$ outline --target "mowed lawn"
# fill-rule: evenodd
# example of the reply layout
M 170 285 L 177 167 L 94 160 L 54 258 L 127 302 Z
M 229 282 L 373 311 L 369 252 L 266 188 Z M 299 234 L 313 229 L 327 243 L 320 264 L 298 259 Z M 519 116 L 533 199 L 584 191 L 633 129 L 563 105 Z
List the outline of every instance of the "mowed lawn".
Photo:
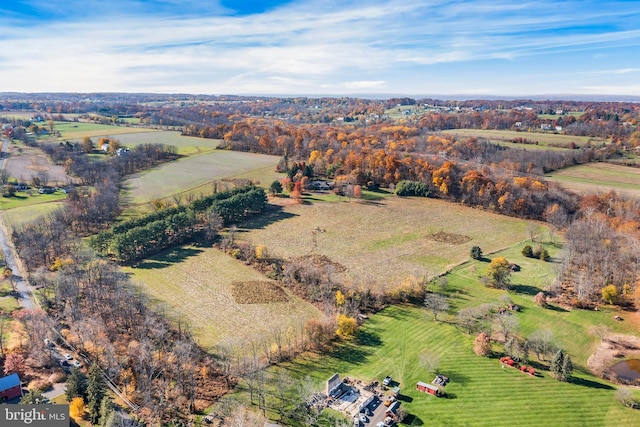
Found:
M 196 190 L 201 187 L 200 192 L 204 194 L 211 194 L 211 187 L 204 188 L 208 183 L 225 178 L 250 177 L 253 170 L 262 175 L 265 168 L 275 169 L 280 157 L 250 153 L 246 153 L 224 150 L 216 150 L 179 159 L 175 161 L 163 164 L 153 169 L 136 174 L 125 181 L 127 202 L 131 204 L 143 204 L 155 199 L 169 198 L 175 194 Z
M 255 245 L 264 244 L 273 255 L 285 258 L 313 254 L 325 255 L 347 269 L 340 276 L 347 286 L 361 287 L 365 285 L 379 291 L 391 290 L 409 277 L 431 276 L 439 274 L 468 259 L 471 247 L 478 244 L 486 254 L 512 245 L 527 238 L 527 221 L 500 215 L 439 200 L 423 198 L 403 198 L 392 196 L 369 202 L 315 202 L 308 204 L 285 206 L 268 221 L 258 218 L 243 225 L 243 232 L 238 234 L 239 239 L 250 241 Z M 445 233 L 468 241 L 451 243 L 433 240 L 432 234 Z
M 282 302 L 243 304 L 236 303 L 232 295 L 232 282 L 268 281 L 263 275 L 239 261 L 216 249 L 185 246 L 166 251 L 143 262 L 134 268 L 128 267 L 123 269 L 132 275 L 133 282 L 139 284 L 156 309 L 163 311 L 173 320 L 188 324 L 197 341 L 203 348 L 208 349 L 216 345 L 225 345 L 233 347 L 246 347 L 253 341 L 257 344 L 265 340 L 269 341 L 274 330 L 279 330 L 285 333 L 296 333 L 307 319 L 320 316 L 319 312 L 314 306 L 287 292 L 288 301 Z
M 335 373 L 359 378 L 365 381 L 380 380 L 387 374 L 400 383 L 402 404 L 410 415 L 406 421 L 410 425 L 465 426 L 615 426 L 640 424 L 640 412 L 625 408 L 614 397 L 615 387 L 583 371 L 579 365 L 574 380 L 565 384 L 552 378 L 545 369 L 538 378 L 527 375 L 512 368 L 502 368 L 497 358 L 478 357 L 472 351 L 473 339 L 447 321 L 435 322 L 430 314 L 423 309 L 405 306 L 393 306 L 370 318 L 352 342 L 340 345 L 330 356 L 306 355 L 283 367 L 293 376 L 300 378 L 309 376 L 315 380 L 319 391 L 323 386 L 323 382 Z M 416 391 L 415 386 L 418 381 L 431 382 L 433 375 L 426 372 L 419 362 L 419 354 L 425 350 L 440 355 L 439 372 L 448 376 L 452 380 L 446 388 L 449 398 L 438 398 Z M 535 314 L 526 311 L 517 315 L 535 318 Z M 555 328 L 563 328 L 562 323 L 557 323 Z M 495 345 L 494 350 L 499 351 L 501 346 Z
M 558 134 L 551 133 L 501 130 L 465 129 L 444 130 L 442 133 L 456 135 L 459 137 L 472 137 L 485 138 L 495 143 L 507 143 L 509 146 L 527 149 L 534 149 L 536 141 L 539 146 L 549 148 L 550 145 L 561 147 L 568 147 L 572 141 L 577 145 L 582 146 L 589 143 L 594 144 L 603 144 L 602 140 L 585 136 L 578 136 Z M 509 142 L 516 138 L 523 138 L 535 144 L 514 144 Z
M 560 170 L 547 175 L 547 179 L 555 181 L 559 183 L 566 188 L 581 194 L 603 193 L 614 189 L 619 194 L 635 198 L 640 198 L 640 169 L 627 166 L 607 163 L 590 163 Z

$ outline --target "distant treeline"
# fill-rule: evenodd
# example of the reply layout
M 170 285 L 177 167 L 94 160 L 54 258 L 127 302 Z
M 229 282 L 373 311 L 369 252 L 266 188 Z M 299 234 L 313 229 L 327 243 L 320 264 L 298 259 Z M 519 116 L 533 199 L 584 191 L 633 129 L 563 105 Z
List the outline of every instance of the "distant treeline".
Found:
M 201 231 L 236 222 L 249 216 L 262 212 L 268 203 L 264 189 L 251 186 L 246 186 L 225 191 L 193 201 L 187 206 L 179 206 L 162 209 L 137 218 L 114 225 L 111 229 L 100 232 L 90 239 L 90 244 L 95 250 L 120 262 L 125 263 L 145 258 L 164 249 L 193 240 Z

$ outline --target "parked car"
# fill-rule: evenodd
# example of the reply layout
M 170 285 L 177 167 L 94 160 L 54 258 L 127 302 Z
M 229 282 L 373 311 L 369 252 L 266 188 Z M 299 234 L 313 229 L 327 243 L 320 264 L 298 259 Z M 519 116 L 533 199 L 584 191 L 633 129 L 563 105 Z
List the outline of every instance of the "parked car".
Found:
M 80 368 L 84 365 L 77 360 L 74 360 L 72 363 L 74 367 L 79 368 Z
M 64 358 L 67 360 L 71 360 L 74 358 L 68 353 L 64 355 Z
M 360 413 L 359 416 L 360 421 L 363 423 L 367 423 L 370 421 L 364 413 Z
M 383 380 L 382 384 L 385 386 L 391 385 L 390 384 L 392 380 L 393 379 L 389 376 L 386 376 Z

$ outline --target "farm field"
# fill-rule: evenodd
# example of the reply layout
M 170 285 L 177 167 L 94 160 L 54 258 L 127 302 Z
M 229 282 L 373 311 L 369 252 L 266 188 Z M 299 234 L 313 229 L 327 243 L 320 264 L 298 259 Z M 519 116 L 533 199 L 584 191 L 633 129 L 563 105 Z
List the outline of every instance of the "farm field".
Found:
M 71 177 L 67 175 L 63 166 L 53 164 L 47 156 L 39 148 L 29 147 L 21 142 L 8 144 L 8 153 L 5 167 L 11 178 L 23 182 L 30 183 L 33 176 L 37 176 L 37 174 L 45 171 L 49 179 L 49 185 L 56 185 L 63 186 L 73 181 Z
M 280 288 L 267 285 L 268 279 L 248 266 L 217 249 L 186 246 L 166 251 L 141 263 L 134 268 L 123 268 L 141 288 L 157 309 L 166 311 L 170 318 L 187 323 L 201 346 L 207 350 L 219 344 L 234 347 L 245 347 L 251 342 L 270 341 L 274 330 L 295 334 L 307 319 L 320 316 L 319 311 L 312 305 Z M 258 300 L 274 302 L 250 303 Z
M 347 286 L 360 286 L 364 284 L 378 291 L 393 289 L 410 276 L 419 278 L 442 273 L 469 258 L 470 248 L 475 245 L 480 245 L 485 253 L 497 251 L 527 238 L 527 221 L 499 215 L 434 199 L 416 198 L 403 198 L 392 196 L 369 202 L 317 202 L 284 206 L 278 215 L 282 220 L 262 224 L 260 218 L 245 223 L 243 232 L 237 238 L 251 242 L 255 245 L 264 244 L 272 255 L 285 258 L 313 254 L 325 255 L 347 269 L 339 276 Z
M 535 149 L 537 141 L 539 149 L 540 146 L 547 148 L 557 148 L 568 147 L 572 141 L 578 146 L 582 146 L 588 143 L 599 145 L 605 142 L 605 141 L 585 136 L 576 136 L 559 134 L 536 132 L 523 132 L 504 130 L 455 129 L 442 131 L 442 133 L 456 135 L 460 137 L 468 137 L 472 136 L 489 139 L 492 143 L 507 144 L 516 148 Z M 533 142 L 535 144 L 515 144 L 510 141 L 516 138 L 523 138 Z M 549 147 L 553 145 L 557 147 Z
M 22 205 L 17 207 L 11 208 L 0 207 L 2 211 L 1 215 L 3 215 L 5 224 L 10 230 L 17 226 L 27 223 L 49 214 L 63 207 L 63 201 L 57 201 L 43 202 L 37 197 L 45 197 L 56 196 L 54 195 L 39 195 L 34 197 L 38 204 Z
M 603 193 L 613 190 L 622 195 L 635 198 L 640 198 L 640 169 L 635 168 L 622 165 L 617 165 L 609 163 L 591 163 L 583 165 L 575 166 L 557 171 L 547 175 L 546 178 L 557 182 L 566 188 L 580 194 L 599 193 Z
M 122 134 L 127 134 L 141 132 L 151 132 L 151 130 L 147 128 L 142 128 L 126 126 L 115 126 L 92 123 L 76 122 L 56 122 L 54 124 L 54 131 L 58 131 L 62 135 L 57 139 L 64 140 L 79 140 L 86 136 L 93 138 L 103 136 L 114 136 Z
M 207 185 L 215 180 L 227 178 L 250 177 L 254 171 L 260 176 L 265 173 L 265 168 L 275 169 L 280 157 L 223 150 L 215 150 L 163 164 L 153 169 L 133 175 L 125 182 L 125 200 L 128 205 L 138 205 L 147 203 L 155 199 L 169 198 L 175 194 L 193 191 L 197 193 L 210 194 L 212 189 Z
M 170 131 L 155 131 L 148 129 L 144 130 L 141 132 L 120 134 L 116 138 L 125 146 L 131 148 L 137 145 L 144 144 L 163 144 L 177 147 L 178 154 L 188 156 L 198 154 L 205 152 L 209 152 L 217 148 L 219 140 L 199 138 L 195 137 L 183 136 L 180 132 Z
M 277 378 L 281 369 L 294 378 L 312 378 L 317 390 L 323 390 L 325 380 L 335 373 L 360 379 L 366 383 L 389 375 L 400 383 L 402 404 L 410 415 L 407 420 L 408 425 L 439 425 L 536 426 L 540 425 L 597 426 L 637 425 L 640 421 L 640 412 L 625 408 L 614 397 L 616 386 L 589 374 L 585 362 L 600 341 L 593 327 L 604 324 L 611 332 L 636 334 L 640 316 L 636 313 L 620 312 L 604 306 L 600 311 L 566 310 L 559 307 L 541 308 L 532 303 L 533 297 L 554 275 L 554 263 L 522 257 L 520 250 L 523 245 L 518 244 L 497 253 L 522 267 L 513 277 L 514 291 L 490 289 L 481 284 L 478 276 L 486 271 L 487 261 L 470 261 L 454 269 L 447 275 L 450 310 L 448 314 L 440 314 L 437 323 L 430 312 L 417 306 L 392 306 L 369 318 L 353 340 L 340 343 L 329 355 L 304 354 L 290 363 L 267 369 L 268 378 Z M 565 384 L 550 377 L 547 368 L 548 360 L 540 364 L 532 353 L 530 362 L 541 375 L 532 377 L 512 368 L 502 368 L 498 360 L 503 344 L 493 344 L 495 355 L 489 359 L 473 354 L 473 337 L 456 326 L 454 314 L 461 308 L 499 301 L 507 294 L 522 310 L 511 314 L 519 320 L 520 328 L 515 335 L 527 337 L 535 330 L 546 329 L 552 332 L 556 342 L 571 355 L 575 368 L 574 379 Z M 449 398 L 435 398 L 415 390 L 416 381 L 430 382 L 433 378 L 420 363 L 420 355 L 424 350 L 440 356 L 438 371 L 452 380 L 446 388 Z M 553 257 L 559 255 L 554 245 L 544 244 Z M 246 399 L 243 388 L 233 399 Z M 613 318 L 617 313 L 624 317 L 625 322 L 617 322 Z M 494 339 L 501 340 L 500 334 L 494 329 Z

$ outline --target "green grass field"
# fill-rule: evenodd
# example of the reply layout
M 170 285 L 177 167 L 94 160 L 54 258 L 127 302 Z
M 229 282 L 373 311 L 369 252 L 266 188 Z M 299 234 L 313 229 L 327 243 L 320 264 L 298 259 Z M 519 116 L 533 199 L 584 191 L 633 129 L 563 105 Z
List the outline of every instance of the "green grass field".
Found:
M 27 205 L 26 205 L 5 210 L 2 213 L 6 225 L 10 230 L 20 225 L 25 224 L 55 211 L 63 207 L 63 201 L 58 202 L 51 202 Z
M 141 128 L 126 126 L 115 126 L 91 123 L 77 122 L 56 122 L 54 124 L 54 131 L 59 131 L 61 135 L 59 139 L 62 140 L 74 140 L 81 139 L 86 136 L 93 138 L 104 136 L 116 136 L 122 134 L 127 134 L 141 132 L 151 132 L 151 130 L 146 128 Z
M 289 302 L 257 304 L 239 304 L 234 300 L 231 290 L 232 282 L 264 281 L 268 279 L 252 268 L 216 249 L 185 246 L 166 251 L 141 263 L 134 268 L 124 269 L 149 297 L 153 306 L 167 314 L 176 321 L 187 322 L 200 345 L 206 349 L 222 344 L 234 347 L 245 347 L 252 341 L 259 344 L 263 340 L 271 340 L 273 330 L 295 333 L 306 319 L 319 316 L 318 310 L 310 304 L 293 295 L 288 293 Z
M 362 202 L 351 201 L 329 202 L 316 201 L 307 204 L 286 206 L 266 222 L 259 218 L 244 225 L 246 232 L 240 233 L 239 238 L 251 242 L 255 245 L 264 244 L 273 255 L 285 258 L 313 253 L 325 255 L 347 268 L 340 277 L 347 286 L 358 287 L 365 283 L 377 290 L 391 290 L 410 276 L 419 277 L 440 274 L 469 258 L 470 248 L 475 245 L 481 246 L 486 254 L 512 245 L 527 238 L 527 221 L 503 216 L 434 199 L 387 197 L 381 197 L 377 200 Z M 457 237 L 465 237 L 468 241 L 456 244 L 432 240 L 431 234 L 445 232 Z
M 17 192 L 15 196 L 11 197 L 4 197 L 0 196 L 0 210 L 6 210 L 24 207 L 32 207 L 35 205 L 58 202 L 66 199 L 67 195 L 57 190 L 55 193 L 49 194 L 40 194 L 36 192 L 31 194 L 32 195 L 22 192 Z
M 582 371 L 582 366 L 577 366 L 577 372 L 572 382 L 562 383 L 550 377 L 547 371 L 542 371 L 540 377 L 531 377 L 512 368 L 502 368 L 496 358 L 477 357 L 472 350 L 472 337 L 466 335 L 449 322 L 434 322 L 429 313 L 419 308 L 394 306 L 369 319 L 353 342 L 339 345 L 331 355 L 323 357 L 306 355 L 283 367 L 294 376 L 300 378 L 310 375 L 315 381 L 319 390 L 325 380 L 335 372 L 368 381 L 379 380 L 388 374 L 400 383 L 402 404 L 410 415 L 407 420 L 408 425 L 466 426 L 535 426 L 546 425 L 579 426 L 596 426 L 639 425 L 640 412 L 623 407 L 614 397 L 614 387 Z M 429 382 L 434 378 L 419 363 L 419 353 L 429 351 L 440 355 L 440 372 L 450 377 L 451 383 L 445 388 L 450 398 L 438 398 L 415 391 L 415 384 L 419 381 Z M 535 314 L 524 312 L 519 317 Z
M 590 164 L 581 165 L 563 169 L 547 175 L 547 179 L 555 181 L 559 183 L 566 188 L 581 194 L 603 193 L 612 190 L 629 197 L 640 198 L 640 169 L 635 168 L 622 165 L 617 165 L 609 163 L 588 163 Z
M 568 147 L 572 141 L 580 147 L 586 144 L 599 145 L 605 142 L 604 140 L 583 136 L 576 136 L 550 133 L 534 132 L 524 132 L 501 130 L 460 129 L 444 130 L 442 133 L 456 135 L 459 137 L 467 137 L 474 136 L 480 138 L 485 138 L 494 143 L 503 144 L 517 148 L 530 149 L 534 149 L 542 147 L 549 148 L 557 148 Z M 523 138 L 538 144 L 515 144 L 510 142 L 515 138 Z M 557 147 L 550 147 L 552 145 Z
M 132 133 L 128 133 L 117 135 L 116 138 L 125 146 L 131 148 L 137 145 L 144 144 L 163 144 L 177 147 L 178 154 L 188 156 L 213 151 L 219 145 L 219 140 L 199 138 L 195 137 L 183 136 L 180 132 L 170 131 L 153 131 L 148 129 L 140 132 Z
M 161 165 L 153 169 L 134 175 L 125 182 L 125 199 L 128 204 L 138 205 L 147 203 L 155 199 L 169 198 L 175 194 L 193 191 L 198 194 L 211 194 L 211 188 L 208 184 L 214 181 L 229 178 L 252 177 L 254 172 L 259 177 L 265 176 L 265 169 L 274 170 L 280 157 L 223 150 L 216 150 L 179 159 L 175 161 Z

